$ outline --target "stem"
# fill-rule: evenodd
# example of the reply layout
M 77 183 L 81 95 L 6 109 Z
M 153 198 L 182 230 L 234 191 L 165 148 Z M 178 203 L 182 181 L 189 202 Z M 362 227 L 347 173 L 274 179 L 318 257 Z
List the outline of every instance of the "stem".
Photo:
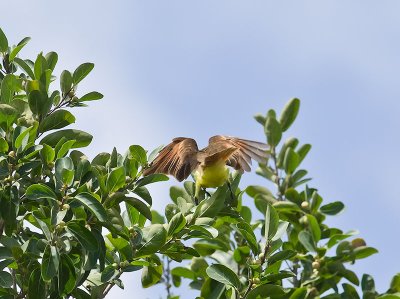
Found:
M 266 244 L 264 248 L 264 252 L 263 255 L 261 259 L 261 269 L 262 271 L 262 266 L 264 263 L 266 259 L 266 257 L 269 251 L 270 247 L 270 244 L 271 246 L 269 239 L 268 241 L 267 239 Z
M 276 184 L 278 188 L 278 191 L 277 195 L 279 200 L 282 201 L 284 200 L 283 195 L 282 197 L 281 188 L 282 188 L 280 179 L 278 170 L 276 153 L 275 151 L 275 147 L 272 147 L 271 150 L 271 155 L 273 160 L 274 166 L 274 167 L 275 183 Z
M 102 297 L 100 298 L 105 298 L 106 296 L 115 284 L 115 282 L 110 282 L 112 283 L 109 283 L 103 292 Z M 115 278 L 114 277 L 113 281 L 117 279 L 122 275 L 123 271 L 119 270 L 119 272 Z
M 166 257 L 166 267 L 165 276 L 164 274 L 166 288 L 167 294 L 167 298 L 169 298 L 171 297 L 171 293 L 170 288 L 171 290 L 171 284 L 170 282 L 171 278 L 170 265 L 171 261 L 169 257 Z
M 251 288 L 253 283 L 250 276 L 251 271 L 250 267 L 248 273 L 248 278 L 249 284 L 247 289 L 242 298 L 246 298 L 247 294 L 251 291 Z
M 15 270 L 12 270 L 10 271 L 13 279 L 13 288 L 16 292 L 18 291 L 17 288 L 16 278 L 15 274 Z
M 300 282 L 298 278 L 298 271 L 297 271 L 299 267 L 298 262 L 298 260 L 297 260 L 293 262 L 293 269 L 292 271 L 295 275 L 295 277 L 293 277 L 293 286 L 296 287 L 300 287 Z
M 46 116 L 50 115 L 52 113 L 57 109 L 62 107 L 71 102 L 71 100 L 70 100 L 66 102 L 64 102 L 69 94 L 73 89 L 76 86 L 72 86 L 69 91 L 65 93 L 62 99 L 59 104 L 49 111 Z

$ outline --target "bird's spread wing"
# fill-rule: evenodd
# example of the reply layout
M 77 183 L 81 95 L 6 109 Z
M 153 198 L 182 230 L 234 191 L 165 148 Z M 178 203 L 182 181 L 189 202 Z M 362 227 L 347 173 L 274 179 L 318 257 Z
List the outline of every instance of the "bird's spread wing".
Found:
M 151 163 L 150 167 L 145 170 L 143 174 L 147 175 L 155 173 L 161 173 L 173 175 L 179 182 L 187 178 L 196 167 L 199 163 L 197 159 L 198 148 L 195 140 L 190 138 L 178 137 L 179 138 L 174 138 L 172 142 L 163 148 L 159 153 L 155 160 Z
M 252 141 L 228 136 L 218 135 L 210 138 L 208 148 L 212 151 L 217 152 L 227 148 L 236 148 L 228 158 L 226 162 L 227 165 L 232 167 L 237 170 L 241 170 L 250 171 L 251 160 L 253 159 L 260 163 L 265 162 L 269 155 L 267 151 L 270 147 L 268 145 L 260 142 Z

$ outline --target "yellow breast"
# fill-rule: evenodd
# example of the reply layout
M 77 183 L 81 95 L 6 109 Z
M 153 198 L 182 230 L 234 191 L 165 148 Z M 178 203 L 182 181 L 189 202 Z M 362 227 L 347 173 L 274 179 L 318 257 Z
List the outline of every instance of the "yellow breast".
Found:
M 229 175 L 229 171 L 226 166 L 225 162 L 221 163 L 217 163 L 211 166 L 205 167 L 200 166 L 197 170 L 194 175 L 196 179 L 197 184 L 204 188 L 215 188 L 223 185 L 228 179 Z

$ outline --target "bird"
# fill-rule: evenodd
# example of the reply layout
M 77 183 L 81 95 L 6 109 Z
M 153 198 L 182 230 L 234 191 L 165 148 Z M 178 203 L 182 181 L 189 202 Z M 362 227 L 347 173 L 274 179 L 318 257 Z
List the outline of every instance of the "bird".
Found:
M 199 150 L 195 139 L 184 137 L 177 137 L 173 139 L 171 143 L 162 148 L 156 157 L 143 172 L 143 176 L 159 173 L 173 176 L 180 182 L 186 179 L 189 175 L 193 175 L 195 182 L 195 203 L 198 203 L 199 196 L 201 189 L 221 187 L 229 180 L 229 170 L 228 166 L 243 173 L 244 171 L 249 172 L 252 159 L 260 163 L 265 163 L 269 155 L 269 146 L 264 143 L 223 135 L 217 135 L 210 138 L 208 146 Z

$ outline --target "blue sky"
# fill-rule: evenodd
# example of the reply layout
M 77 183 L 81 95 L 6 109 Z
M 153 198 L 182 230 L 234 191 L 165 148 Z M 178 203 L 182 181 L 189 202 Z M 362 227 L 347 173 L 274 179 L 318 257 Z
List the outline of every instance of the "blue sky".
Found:
M 358 228 L 369 245 L 379 248 L 380 253 L 354 266 L 358 273 L 369 273 L 374 276 L 380 291 L 385 291 L 391 278 L 400 268 L 400 262 L 396 255 L 400 244 L 397 234 L 400 193 L 398 186 L 400 109 L 399 95 L 400 37 L 399 1 L 378 1 L 237 1 L 233 0 L 175 1 L 57 1 L 43 0 L 29 1 L 13 0 L 13 6 L 19 8 L 12 13 L 2 14 L 0 25 L 14 43 L 26 36 L 33 38 L 28 47 L 22 51 L 22 56 L 33 57 L 40 51 L 56 51 L 60 54 L 58 73 L 66 68 L 72 70 L 82 62 L 95 62 L 96 68 L 78 91 L 98 90 L 106 96 L 103 101 L 91 103 L 90 108 L 78 110 L 76 127 L 92 133 L 96 138 L 86 152 L 90 155 L 103 151 L 111 151 L 114 145 L 122 152 L 131 144 L 140 144 L 149 149 L 168 143 L 174 136 L 188 136 L 198 140 L 200 146 L 206 145 L 209 135 L 228 134 L 262 141 L 264 137 L 260 127 L 251 117 L 256 113 L 265 112 L 270 108 L 281 109 L 288 99 L 295 96 L 302 100 L 300 115 L 288 134 L 314 146 L 304 164 L 326 202 L 340 200 L 346 203 L 346 211 L 339 216 L 329 219 L 329 223 L 345 230 Z M 126 291 L 113 289 L 110 298 L 129 298 L 134 294 L 153 298 L 156 292 L 163 297 L 163 288 L 141 290 L 139 276 L 125 276 Z M 153 188 L 155 207 L 161 209 L 167 202 L 169 182 Z M 250 175 L 241 183 L 264 183 L 259 178 Z

